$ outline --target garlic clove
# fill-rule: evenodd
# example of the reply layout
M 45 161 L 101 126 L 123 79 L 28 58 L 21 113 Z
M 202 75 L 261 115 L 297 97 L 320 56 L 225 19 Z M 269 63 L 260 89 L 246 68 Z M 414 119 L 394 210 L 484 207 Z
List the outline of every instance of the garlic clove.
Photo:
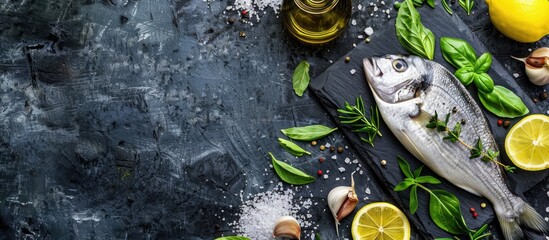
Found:
M 531 82 L 536 85 L 541 86 L 549 83 L 549 47 L 543 47 L 535 50 L 526 58 L 522 58 L 512 57 L 517 60 L 521 61 L 525 63 L 525 70 L 526 74 Z
M 336 231 L 337 235 L 339 234 L 338 227 L 341 220 L 352 212 L 356 206 L 358 202 L 358 197 L 357 197 L 354 185 L 354 171 L 351 175 L 351 186 L 339 186 L 331 190 L 328 195 L 327 199 L 329 208 L 334 218 Z
M 274 237 L 278 240 L 299 240 L 300 238 L 301 233 L 301 229 L 298 222 L 294 217 L 290 216 L 284 216 L 282 217 L 281 217 L 276 221 L 275 226 L 273 230 L 273 237 Z

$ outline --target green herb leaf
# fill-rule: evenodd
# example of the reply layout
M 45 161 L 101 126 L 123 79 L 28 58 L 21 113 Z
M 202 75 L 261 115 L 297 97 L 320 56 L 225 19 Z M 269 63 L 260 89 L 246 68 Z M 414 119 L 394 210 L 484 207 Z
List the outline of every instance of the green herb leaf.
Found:
M 520 98 L 511 91 L 502 86 L 496 85 L 491 93 L 487 93 L 479 92 L 479 98 L 482 104 L 491 112 L 500 117 L 509 118 L 513 118 L 523 116 L 529 113 L 529 109 L 525 105 Z
M 224 237 L 217 238 L 214 240 L 252 240 L 248 238 L 247 237 L 237 236 L 236 236 L 228 236 Z
M 469 232 L 464 219 L 461 212 L 459 199 L 454 195 L 444 190 L 436 189 L 430 191 L 430 203 L 429 208 L 430 216 L 437 226 L 447 232 L 454 234 L 461 234 Z
M 310 81 L 309 70 L 310 64 L 306 61 L 301 61 L 295 69 L 292 76 L 292 81 L 293 87 L 295 94 L 301 97 L 308 86 Z
M 410 178 L 406 178 L 405 180 L 401 182 L 396 186 L 395 186 L 394 190 L 395 192 L 402 191 L 406 189 L 415 184 L 414 179 Z
M 474 79 L 474 81 L 475 85 L 480 92 L 487 93 L 491 93 L 494 89 L 494 83 L 491 77 L 486 73 L 475 73 L 476 75 Z
M 397 156 L 397 161 L 400 168 L 404 175 L 408 178 L 414 178 L 409 166 L 408 162 L 405 161 L 401 156 Z
M 474 67 L 474 71 L 477 73 L 483 73 L 487 72 L 490 67 L 492 63 L 492 58 L 491 54 L 486 52 L 487 53 L 483 53 L 475 62 Z
M 482 237 L 486 237 L 491 235 L 490 233 L 486 233 L 485 235 L 486 230 L 488 230 L 488 224 L 483 224 L 479 229 L 475 231 L 475 234 L 473 234 L 472 238 L 476 240 L 477 239 L 482 239 Z
M 324 137 L 337 130 L 337 128 L 332 128 L 322 125 L 308 125 L 310 126 L 298 127 L 294 127 L 281 130 L 282 133 L 288 137 L 295 140 L 306 141 L 318 140 Z
M 426 1 L 428 5 L 432 8 L 435 8 L 435 4 L 434 0 L 428 0 Z
M 452 10 L 449 6 L 447 0 L 441 0 L 443 8 L 446 10 L 448 14 L 453 15 L 453 11 Z
M 470 44 L 463 40 L 458 38 L 444 37 L 440 37 L 440 46 L 444 59 L 458 69 L 465 67 L 474 67 L 476 60 L 476 55 L 474 50 Z
M 471 12 L 474 4 L 474 0 L 459 0 L 459 4 L 467 13 L 467 15 L 470 15 Z
M 303 155 L 304 154 L 310 155 L 311 153 L 305 150 L 296 144 L 288 140 L 282 138 L 278 138 L 279 144 L 286 150 L 293 155 L 298 157 Z
M 321 237 L 319 233 L 316 233 L 315 236 L 315 240 L 321 240 Z
M 352 132 L 362 133 L 366 133 L 368 138 L 360 137 L 361 140 L 366 142 L 373 146 L 373 142 L 376 135 L 382 136 L 379 130 L 379 110 L 375 107 L 371 107 L 370 112 L 370 119 L 367 118 L 363 101 L 361 95 L 355 99 L 355 106 L 353 106 L 347 102 L 345 102 L 345 107 L 343 108 L 337 109 L 341 123 L 346 124 L 350 124 L 353 128 Z
M 421 165 L 421 166 L 415 169 L 413 174 L 414 176 L 414 178 L 418 178 L 419 177 L 424 166 L 425 165 Z
M 268 152 L 272 159 L 272 164 L 274 169 L 277 174 L 284 182 L 295 185 L 302 185 L 311 183 L 317 180 L 312 176 L 311 176 L 296 168 L 295 168 L 288 164 L 278 160 L 274 157 L 272 153 Z
M 398 12 L 395 24 L 397 37 L 400 43 L 408 52 L 428 59 L 433 60 L 435 42 L 433 33 L 422 24 L 420 15 L 415 8 L 411 0 L 405 0 L 399 9 Z
M 417 185 L 413 185 L 410 191 L 410 210 L 411 214 L 414 214 L 417 210 L 419 203 L 418 205 L 417 189 Z
M 415 179 L 415 182 L 420 183 L 438 184 L 439 184 L 442 182 L 434 177 L 430 176 L 420 176 Z
M 461 67 L 463 68 L 459 68 L 454 74 L 460 81 L 462 84 L 466 86 L 473 82 L 477 74 L 474 72 L 474 68 L 472 67 Z
M 473 159 L 479 157 L 482 155 L 483 147 L 482 142 L 480 138 L 479 139 L 478 137 L 477 142 L 474 147 L 470 150 L 470 157 L 468 158 Z

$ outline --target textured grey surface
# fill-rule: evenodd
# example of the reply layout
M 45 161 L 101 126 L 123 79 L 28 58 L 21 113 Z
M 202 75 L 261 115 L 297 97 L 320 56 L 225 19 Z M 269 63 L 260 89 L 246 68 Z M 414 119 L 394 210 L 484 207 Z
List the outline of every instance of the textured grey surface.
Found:
M 318 204 L 300 211 L 313 225 L 304 229 L 307 237 L 318 231 L 326 239 L 334 239 L 333 222 L 324 199 L 331 187 L 348 184 L 349 170 L 357 169 L 364 171 L 357 180 L 360 206 L 373 201 L 394 201 L 363 159 L 356 164 L 345 164 L 344 157 L 357 158 L 350 150 L 338 155 L 309 146 L 312 156 L 297 159 L 284 152 L 277 143 L 281 128 L 317 123 L 335 125 L 319 101 L 308 92 L 300 99 L 293 94 L 290 77 L 295 66 L 305 58 L 312 64 L 311 75 L 316 76 L 363 40 L 358 38 L 369 25 L 377 32 L 396 14 L 389 3 L 362 0 L 353 2 L 353 17 L 356 21 L 334 43 L 319 48 L 303 46 L 295 42 L 284 30 L 279 15 L 267 8 L 259 21 L 241 18 L 238 11 L 226 10 L 234 1 L 74 0 L 0 0 L 0 239 L 212 239 L 218 236 L 236 234 L 230 222 L 238 221 L 240 204 L 249 196 L 275 188 L 279 181 L 270 168 L 269 151 L 312 174 L 319 169 L 330 171 L 328 180 L 321 178 L 307 187 L 296 188 L 284 185 L 299 197 L 309 199 Z M 533 97 L 544 89 L 527 84 L 518 62 L 511 61 L 508 54 L 525 55 L 532 44 L 517 44 L 500 36 L 489 24 L 485 6 L 481 4 L 472 16 L 460 16 L 511 73 L 520 73 L 519 82 Z M 546 183 L 541 183 L 525 195 L 539 210 L 549 206 Z M 340 132 L 321 141 L 344 146 L 348 145 Z M 349 238 L 350 218 L 343 220 L 342 236 Z M 328 160 L 321 165 L 316 159 L 322 155 Z M 547 112 L 547 100 L 537 104 Z M 232 25 L 226 21 L 231 16 L 237 20 Z M 348 171 L 341 173 L 336 169 L 345 166 Z M 246 32 L 247 37 L 239 38 L 239 31 Z M 389 9 L 389 14 L 380 11 Z

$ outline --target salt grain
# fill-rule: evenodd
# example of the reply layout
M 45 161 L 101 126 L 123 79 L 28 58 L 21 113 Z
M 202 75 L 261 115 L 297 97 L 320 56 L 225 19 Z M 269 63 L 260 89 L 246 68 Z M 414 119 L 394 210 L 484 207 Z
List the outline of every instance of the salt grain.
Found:
M 346 169 L 343 167 L 339 167 L 338 169 L 341 173 L 345 172 Z
M 365 34 L 367 34 L 369 36 L 373 34 L 373 32 L 374 32 L 372 27 L 368 27 L 364 30 Z
M 345 158 L 344 161 L 345 163 L 350 164 L 351 162 L 352 161 L 348 158 Z
M 324 179 L 328 179 L 329 176 L 326 174 L 324 174 L 323 177 Z
M 355 19 L 352 19 L 351 22 L 352 25 L 356 25 L 357 23 Z
M 366 188 L 365 193 L 367 194 L 371 194 L 371 190 L 368 188 Z
M 513 73 L 513 75 L 516 79 L 517 78 L 520 76 L 519 73 Z
M 351 69 L 350 72 L 351 74 L 355 74 L 356 72 L 356 70 L 355 69 Z
M 337 159 L 337 155 L 333 155 L 331 158 L 331 159 L 336 160 Z

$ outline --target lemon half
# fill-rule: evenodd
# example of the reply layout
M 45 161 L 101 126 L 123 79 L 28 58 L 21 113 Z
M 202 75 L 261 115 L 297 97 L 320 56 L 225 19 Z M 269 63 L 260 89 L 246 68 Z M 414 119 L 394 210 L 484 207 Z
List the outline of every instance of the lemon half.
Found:
M 392 204 L 385 202 L 375 202 L 366 205 L 359 210 L 354 217 L 351 228 L 352 228 L 352 234 L 353 240 L 406 240 L 410 239 L 410 226 L 408 220 L 402 211 Z
M 511 161 L 519 168 L 532 171 L 545 169 L 549 168 L 549 116 L 540 114 L 534 114 L 523 118 L 512 127 L 507 134 L 505 140 L 505 150 Z

